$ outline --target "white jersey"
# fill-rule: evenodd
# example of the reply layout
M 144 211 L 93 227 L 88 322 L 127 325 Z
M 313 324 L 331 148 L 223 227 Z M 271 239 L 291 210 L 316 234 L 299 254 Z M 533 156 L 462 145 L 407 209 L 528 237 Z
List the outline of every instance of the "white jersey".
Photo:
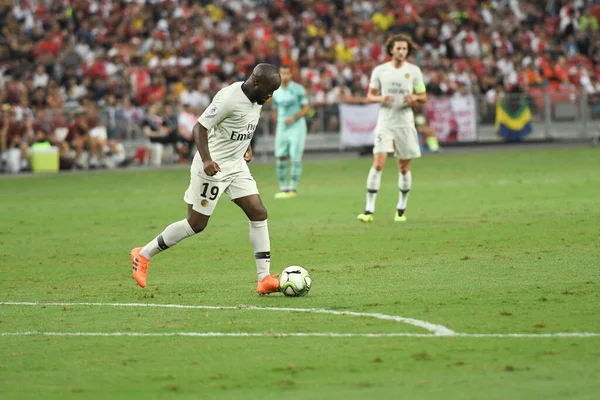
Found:
M 222 170 L 217 175 L 222 177 L 234 172 L 242 170 L 245 165 L 243 157 L 249 145 L 259 121 L 262 106 L 251 102 L 242 90 L 242 82 L 236 82 L 222 89 L 217 93 L 209 106 L 199 118 L 198 122 L 208 130 L 208 146 L 211 157 L 219 166 Z M 193 160 L 191 170 L 196 173 L 203 171 L 203 162 L 198 151 Z
M 419 67 L 413 64 L 406 62 L 399 68 L 395 68 L 391 62 L 378 65 L 373 71 L 370 82 L 370 88 L 378 89 L 383 96 L 392 96 L 395 101 L 391 104 L 381 104 L 379 111 L 376 131 L 393 131 L 398 128 L 403 127 L 414 126 L 414 116 L 411 108 L 404 98 L 407 94 L 422 93 L 425 91 L 425 86 L 422 73 Z

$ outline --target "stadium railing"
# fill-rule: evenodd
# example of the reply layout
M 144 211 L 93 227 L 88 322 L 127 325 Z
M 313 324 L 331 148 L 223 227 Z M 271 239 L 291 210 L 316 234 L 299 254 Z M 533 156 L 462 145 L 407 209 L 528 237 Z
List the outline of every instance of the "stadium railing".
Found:
M 462 97 L 470 103 L 470 108 L 463 105 L 463 119 L 453 118 L 455 114 L 452 103 L 460 103 L 458 96 L 435 98 L 431 97 L 425 111 L 429 123 L 442 138 L 441 143 L 457 145 L 472 143 L 503 143 L 514 139 L 503 136 L 499 125 L 502 117 L 498 118 L 499 110 L 513 119 L 506 124 L 516 123 L 517 127 L 526 120 L 530 125 L 531 131 L 519 137 L 518 141 L 587 141 L 597 137 L 600 130 L 600 94 L 589 94 L 584 91 L 567 89 L 553 92 L 546 92 L 535 89 L 526 94 L 518 93 L 508 93 L 492 103 L 483 95 Z M 309 131 L 306 144 L 306 151 L 343 151 L 353 147 L 343 145 L 339 127 L 344 121 L 340 120 L 339 105 L 313 105 L 311 115 L 308 119 Z M 262 134 L 257 138 L 256 152 L 264 156 L 274 153 L 274 128 L 271 121 L 269 108 L 265 106 L 261 123 L 263 124 Z M 454 125 L 456 129 L 461 129 L 468 125 L 473 125 L 474 134 L 458 141 L 454 135 L 448 135 L 444 138 L 441 127 L 447 130 Z M 527 119 L 527 111 L 531 117 Z
M 463 96 L 463 116 L 460 120 L 451 118 L 457 113 L 452 107 L 460 102 L 458 96 L 437 98 L 431 97 L 425 111 L 429 124 L 437 131 L 444 125 L 448 131 L 448 126 L 460 129 L 468 125 L 473 125 L 475 134 L 459 140 L 450 135 L 437 134 L 442 137 L 441 143 L 499 143 L 508 141 L 498 131 L 497 122 L 499 106 L 507 114 L 518 119 L 525 106 L 530 114 L 531 132 L 519 139 L 523 141 L 558 140 L 591 140 L 599 135 L 600 127 L 600 93 L 591 95 L 582 90 L 566 90 L 558 92 L 547 92 L 533 90 L 526 94 L 504 94 L 501 100 L 492 103 L 484 96 Z M 306 146 L 306 151 L 343 151 L 353 147 L 342 144 L 340 132 L 341 121 L 339 104 L 313 104 L 307 118 L 308 132 Z M 119 109 L 116 114 L 115 127 L 129 154 L 134 153 L 138 147 L 148 144 L 142 132 L 140 125 L 144 115 L 144 109 L 126 110 Z M 266 156 L 273 153 L 275 127 L 272 120 L 270 104 L 263 106 L 262 116 L 253 143 L 258 155 Z M 45 124 L 63 136 L 72 119 L 72 110 L 60 110 L 46 109 L 37 113 L 36 120 Z M 98 113 L 99 125 L 104 125 L 106 121 L 102 120 L 101 113 Z M 464 102 L 470 104 L 466 109 Z

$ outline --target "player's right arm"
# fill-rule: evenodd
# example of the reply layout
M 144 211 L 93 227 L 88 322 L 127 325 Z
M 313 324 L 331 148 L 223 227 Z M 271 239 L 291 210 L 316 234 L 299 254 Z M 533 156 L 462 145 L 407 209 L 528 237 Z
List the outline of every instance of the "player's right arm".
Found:
M 379 93 L 379 89 L 371 88 L 370 87 L 366 99 L 368 104 L 369 103 L 375 103 L 390 104 L 394 102 L 394 98 L 392 96 L 388 96 L 380 95 Z
M 393 103 L 394 99 L 392 96 L 385 96 L 380 94 L 381 92 L 380 67 L 376 67 L 373 71 L 370 79 L 369 88 L 366 100 L 367 103 L 376 103 L 389 104 Z
M 309 101 L 305 90 L 303 86 L 296 84 L 296 96 L 297 100 L 301 106 L 301 110 L 297 113 L 289 117 L 285 121 L 285 125 L 289 125 L 293 123 L 299 119 L 304 117 L 309 113 L 310 107 Z
M 203 167 L 204 171 L 208 176 L 212 176 L 219 172 L 220 168 L 218 164 L 212 160 L 209 149 L 208 142 L 208 130 L 199 122 L 197 122 L 194 127 L 192 131 L 193 137 L 197 148 L 203 162 Z
M 208 131 L 213 128 L 230 115 L 231 111 L 228 105 L 228 97 L 221 89 L 215 96 L 212 102 L 199 118 L 192 131 L 195 143 L 203 163 L 204 172 L 209 176 L 213 176 L 220 171 L 220 167 L 211 157 L 208 142 Z

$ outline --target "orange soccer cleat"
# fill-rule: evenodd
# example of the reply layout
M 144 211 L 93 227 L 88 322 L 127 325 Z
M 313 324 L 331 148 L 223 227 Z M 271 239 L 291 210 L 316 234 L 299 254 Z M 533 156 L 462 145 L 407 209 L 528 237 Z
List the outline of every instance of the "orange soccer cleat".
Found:
M 278 274 L 273 275 L 269 275 L 265 276 L 262 280 L 258 282 L 257 291 L 260 295 L 264 295 L 269 294 L 275 292 L 279 292 L 280 288 L 279 285 Z
M 138 247 L 131 250 L 130 254 L 130 258 L 132 263 L 132 267 L 133 277 L 141 288 L 146 288 L 147 271 L 149 266 L 150 260 L 146 258 L 140 254 L 142 247 Z

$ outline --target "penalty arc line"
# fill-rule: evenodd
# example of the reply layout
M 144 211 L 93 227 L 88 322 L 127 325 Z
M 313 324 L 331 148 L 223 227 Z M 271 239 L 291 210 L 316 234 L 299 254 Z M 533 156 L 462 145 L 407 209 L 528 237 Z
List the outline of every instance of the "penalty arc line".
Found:
M 457 333 L 450 335 L 445 335 L 409 333 L 344 333 L 322 332 L 292 333 L 253 333 L 237 332 L 233 333 L 219 332 L 160 332 L 156 333 L 140 332 L 58 332 L 28 331 L 26 332 L 0 332 L 0 336 L 66 336 L 71 337 L 75 336 L 84 337 L 171 337 L 175 336 L 186 337 L 296 337 L 321 337 L 342 338 L 353 337 L 376 338 L 401 337 L 422 338 L 460 337 L 479 338 L 574 338 L 600 337 L 600 334 L 583 332 L 577 333 L 522 334 L 479 334 Z
M 413 333 L 344 333 L 322 332 L 292 333 L 248 333 L 240 332 L 236 333 L 216 332 L 160 332 L 156 333 L 134 332 L 42 332 L 38 331 L 18 332 L 0 332 L 0 336 L 32 336 L 36 335 L 51 336 L 141 336 L 153 337 L 176 336 L 201 337 L 375 337 L 467 337 L 490 338 L 579 338 L 600 337 L 600 333 L 582 332 L 565 332 L 538 334 L 521 333 L 485 334 L 457 333 L 443 326 L 415 319 L 376 313 L 365 313 L 349 311 L 340 311 L 321 309 L 282 307 L 263 307 L 242 305 L 238 306 L 212 306 L 146 303 L 119 303 L 51 302 L 47 303 L 37 302 L 0 302 L 1 305 L 50 306 L 100 306 L 123 307 L 146 307 L 188 309 L 233 310 L 278 311 L 303 312 L 364 317 L 368 317 L 385 320 L 391 320 L 424 328 L 432 333 L 427 334 Z
M 423 328 L 435 335 L 444 336 L 449 336 L 457 334 L 448 328 L 443 326 L 416 319 L 377 313 L 368 313 L 348 311 L 340 311 L 317 308 L 269 307 L 248 306 L 244 305 L 238 306 L 214 306 L 192 305 L 140 303 L 83 303 L 51 302 L 47 303 L 35 302 L 0 302 L 0 305 L 50 306 L 101 306 L 124 307 L 153 307 L 164 308 L 187 309 L 231 310 L 275 311 L 303 312 L 360 317 L 367 317 L 385 320 L 390 320 Z

